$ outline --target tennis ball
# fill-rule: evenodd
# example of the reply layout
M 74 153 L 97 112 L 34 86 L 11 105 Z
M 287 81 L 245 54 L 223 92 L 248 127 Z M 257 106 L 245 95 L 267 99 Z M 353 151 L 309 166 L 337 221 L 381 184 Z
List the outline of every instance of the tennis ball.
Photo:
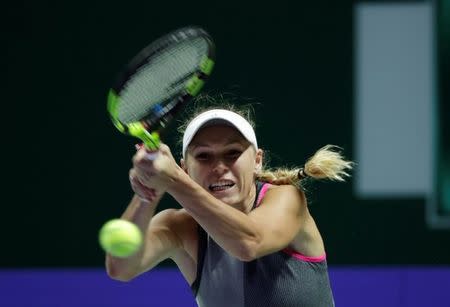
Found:
M 99 241 L 102 248 L 108 253 L 116 257 L 123 258 L 129 257 L 138 251 L 142 244 L 142 234 L 139 228 L 134 223 L 121 219 L 114 219 L 105 223 L 100 230 L 99 235 Z

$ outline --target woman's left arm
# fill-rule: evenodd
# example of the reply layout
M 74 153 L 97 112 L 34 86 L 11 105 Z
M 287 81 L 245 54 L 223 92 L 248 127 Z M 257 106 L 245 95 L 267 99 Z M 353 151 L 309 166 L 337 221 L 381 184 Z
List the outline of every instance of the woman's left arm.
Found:
M 282 249 L 288 245 L 300 231 L 308 214 L 304 194 L 295 187 L 291 185 L 274 186 L 268 190 L 260 206 L 247 214 L 227 205 L 214 197 L 195 182 L 180 168 L 174 181 L 168 188 L 167 192 L 172 195 L 221 247 L 234 256 L 243 261 L 250 261 Z

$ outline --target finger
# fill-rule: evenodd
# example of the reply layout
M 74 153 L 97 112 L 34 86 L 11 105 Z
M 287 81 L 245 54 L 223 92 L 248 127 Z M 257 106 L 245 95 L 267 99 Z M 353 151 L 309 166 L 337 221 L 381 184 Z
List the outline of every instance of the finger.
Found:
M 141 149 L 133 156 L 132 161 L 133 165 L 138 168 L 144 168 L 148 171 L 152 170 L 154 157 L 148 157 L 149 153 L 145 149 Z
M 171 158 L 172 160 L 173 158 L 173 156 L 171 152 L 170 147 L 165 144 L 162 143 L 160 146 L 159 151 L 165 155 Z
M 144 144 L 142 143 L 137 143 L 139 144 L 135 144 L 135 147 L 136 151 L 137 151 L 144 147 Z
M 133 189 L 140 198 L 152 200 L 153 199 L 156 197 L 156 194 L 153 189 L 146 189 L 145 187 L 141 186 L 142 187 L 135 186 L 134 189 Z
M 165 154 L 169 154 L 169 155 L 171 154 L 170 147 L 167 145 L 163 143 L 161 143 L 159 148 L 159 152 L 160 151 Z
M 146 185 L 150 185 L 151 182 L 154 175 L 153 169 L 151 169 L 140 167 L 136 167 L 134 173 L 136 178 L 137 177 L 138 178 L 140 182 Z
M 131 184 L 131 186 L 134 192 L 142 198 L 152 198 L 156 197 L 156 193 L 154 189 L 147 188 L 138 181 L 132 181 Z
M 156 159 L 158 155 L 159 151 L 160 150 L 151 150 L 142 145 L 136 145 L 137 150 L 143 152 L 142 156 L 143 160 L 148 160 L 152 161 Z
M 146 186 L 138 180 L 138 178 L 130 176 L 130 180 L 131 186 L 134 192 L 141 198 L 150 199 L 148 200 L 155 198 L 156 196 L 156 191 L 153 189 Z
M 151 150 L 146 147 L 145 146 L 143 143 L 138 143 L 140 144 L 135 144 L 135 147 L 136 151 L 143 150 L 145 150 L 147 153 L 152 154 L 153 154 L 158 151 L 158 149 L 154 150 Z M 152 155 L 149 156 L 152 157 Z
M 147 180 L 145 173 L 139 171 L 139 169 L 134 168 L 130 170 L 129 175 L 129 179 L 132 184 L 136 184 L 139 183 L 143 185 L 145 185 L 145 183 Z

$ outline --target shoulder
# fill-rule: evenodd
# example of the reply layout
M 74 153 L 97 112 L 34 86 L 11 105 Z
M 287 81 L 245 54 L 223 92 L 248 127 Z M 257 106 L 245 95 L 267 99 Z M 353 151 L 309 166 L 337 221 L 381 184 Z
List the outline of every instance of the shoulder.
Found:
M 269 214 L 269 215 L 278 214 L 282 211 L 290 217 L 303 218 L 308 214 L 307 204 L 305 195 L 303 191 L 292 185 L 266 185 L 267 188 L 259 193 L 256 208 L 254 211 L 264 215 Z
M 165 216 L 163 217 L 169 221 L 178 222 L 188 222 L 194 219 L 187 213 L 187 212 L 184 208 L 180 209 L 176 209 L 170 208 L 169 209 L 165 209 L 159 212 L 158 215 Z
M 264 196 L 261 200 L 261 203 L 281 202 L 285 202 L 293 204 L 297 204 L 299 206 L 306 206 L 306 198 L 304 192 L 300 189 L 295 186 L 291 185 L 279 185 L 267 184 L 267 189 Z
M 187 231 L 196 231 L 197 227 L 197 223 L 188 213 L 185 209 L 166 209 L 161 211 L 153 218 L 151 222 L 152 226 L 164 226 L 169 228 L 178 234 L 182 234 Z
M 285 184 L 279 185 L 268 183 L 264 183 L 264 185 L 267 185 L 267 190 L 270 191 L 276 190 L 281 192 L 290 193 L 294 193 L 303 194 L 303 191 L 295 186 L 291 184 Z
M 183 208 L 181 209 L 166 209 L 168 217 L 168 225 L 173 232 L 178 238 L 181 243 L 182 249 L 192 256 L 196 255 L 197 250 L 198 238 L 198 224 L 192 216 Z

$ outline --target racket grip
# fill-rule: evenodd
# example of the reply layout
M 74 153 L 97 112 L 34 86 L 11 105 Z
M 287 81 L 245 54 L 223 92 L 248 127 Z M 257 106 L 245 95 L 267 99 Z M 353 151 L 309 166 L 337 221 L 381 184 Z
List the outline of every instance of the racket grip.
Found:
M 152 160 L 152 161 L 156 159 L 159 153 L 157 152 L 159 151 L 148 151 L 147 145 L 146 147 L 143 143 L 140 144 L 136 144 L 135 146 L 136 150 L 139 150 L 144 147 L 147 149 L 147 153 L 145 157 L 150 160 Z
M 153 161 L 154 160 L 158 157 L 159 153 L 158 151 L 153 151 L 155 152 L 149 152 L 146 154 L 146 158 L 149 160 Z
M 129 125 L 129 129 L 128 132 L 129 134 L 142 140 L 145 145 L 146 148 L 151 151 L 157 151 L 159 148 L 160 144 L 160 140 L 159 133 L 157 132 L 153 132 L 151 133 L 146 130 L 142 123 L 138 122 Z

